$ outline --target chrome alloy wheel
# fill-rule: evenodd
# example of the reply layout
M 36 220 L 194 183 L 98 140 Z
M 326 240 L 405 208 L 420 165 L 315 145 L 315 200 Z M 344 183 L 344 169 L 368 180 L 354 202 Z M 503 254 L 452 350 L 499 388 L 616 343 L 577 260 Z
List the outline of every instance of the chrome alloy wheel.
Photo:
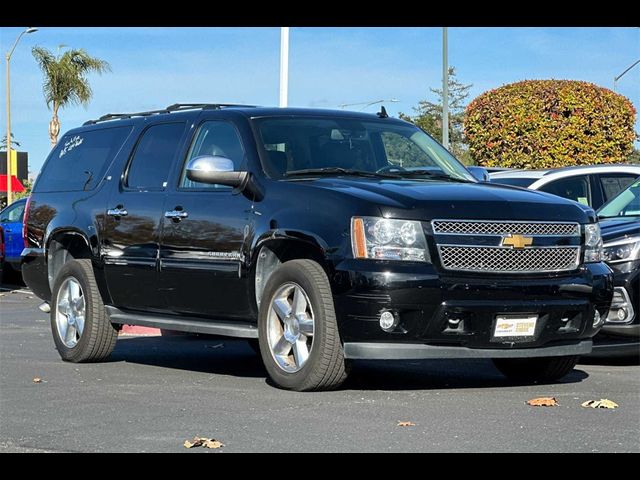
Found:
M 58 291 L 55 316 L 57 329 L 59 337 L 65 346 L 69 348 L 75 347 L 80 339 L 84 330 L 86 306 L 83 291 L 78 281 L 74 277 L 69 277 L 63 282 Z
M 284 284 L 277 290 L 270 303 L 267 318 L 267 340 L 270 352 L 279 367 L 287 373 L 294 373 L 300 370 L 306 362 L 313 346 L 314 324 L 314 314 L 307 293 L 297 284 L 289 282 Z

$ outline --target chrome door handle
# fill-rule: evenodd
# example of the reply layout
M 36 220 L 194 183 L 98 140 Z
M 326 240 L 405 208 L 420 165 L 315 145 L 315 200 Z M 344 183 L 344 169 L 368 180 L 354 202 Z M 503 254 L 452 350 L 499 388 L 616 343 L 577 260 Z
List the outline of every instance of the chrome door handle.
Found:
M 166 211 L 164 215 L 166 218 L 175 219 L 179 220 L 188 217 L 188 212 L 181 210 L 173 210 L 171 211 Z
M 127 210 L 122 207 L 115 207 L 117 208 L 109 209 L 107 211 L 107 215 L 115 217 L 118 217 L 127 216 L 128 214 Z

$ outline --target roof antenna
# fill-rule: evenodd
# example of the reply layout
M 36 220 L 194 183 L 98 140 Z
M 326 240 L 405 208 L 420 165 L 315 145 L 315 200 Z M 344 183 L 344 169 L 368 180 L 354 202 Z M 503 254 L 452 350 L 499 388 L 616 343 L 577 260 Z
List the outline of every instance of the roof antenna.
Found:
M 377 116 L 380 118 L 388 118 L 388 115 L 386 110 L 384 106 L 382 105 L 380 110 L 381 111 L 377 113 Z

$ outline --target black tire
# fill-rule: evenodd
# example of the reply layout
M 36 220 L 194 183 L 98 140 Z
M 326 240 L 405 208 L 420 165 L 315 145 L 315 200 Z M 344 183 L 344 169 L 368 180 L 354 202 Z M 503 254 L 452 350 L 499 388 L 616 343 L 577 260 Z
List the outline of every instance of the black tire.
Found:
M 98 362 L 107 358 L 114 349 L 118 335 L 116 328 L 110 323 L 94 276 L 91 259 L 80 259 L 66 262 L 55 279 L 52 295 L 51 312 L 50 317 L 53 336 L 56 347 L 63 360 L 76 363 L 91 362 Z M 81 287 L 85 303 L 85 320 L 83 332 L 76 345 L 71 348 L 65 345 L 60 337 L 56 323 L 57 304 L 60 287 L 67 278 L 74 278 Z
M 502 374 L 511 380 L 528 382 L 533 381 L 548 382 L 560 379 L 570 373 L 574 368 L 580 357 L 578 356 L 563 356 L 561 357 L 518 358 L 509 358 L 493 359 L 494 364 Z
M 261 356 L 269 376 L 275 384 L 281 388 L 298 391 L 315 391 L 336 389 L 344 382 L 347 376 L 342 344 L 340 339 L 329 281 L 326 274 L 320 265 L 312 260 L 302 259 L 285 262 L 272 273 L 264 290 L 259 315 L 259 344 Z M 272 356 L 267 337 L 267 318 L 271 302 L 278 289 L 283 285 L 292 282 L 299 285 L 306 293 L 314 313 L 315 322 L 312 347 L 308 358 L 300 370 L 293 373 L 287 372 L 280 367 Z
M 1 281 L 1 283 L 12 285 L 20 285 L 22 282 L 21 272 L 14 269 L 10 263 L 6 262 L 2 262 Z

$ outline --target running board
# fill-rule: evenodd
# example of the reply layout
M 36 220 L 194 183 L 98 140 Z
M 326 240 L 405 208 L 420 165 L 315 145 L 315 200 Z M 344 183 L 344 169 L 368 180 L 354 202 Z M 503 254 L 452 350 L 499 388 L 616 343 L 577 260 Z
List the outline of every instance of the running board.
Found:
M 250 338 L 258 338 L 258 330 L 256 326 L 248 323 L 238 322 L 219 321 L 207 319 L 202 319 L 191 317 L 156 314 L 146 314 L 127 312 L 111 306 L 105 306 L 111 322 L 114 324 L 143 326 L 185 332 L 218 335 L 233 337 Z

